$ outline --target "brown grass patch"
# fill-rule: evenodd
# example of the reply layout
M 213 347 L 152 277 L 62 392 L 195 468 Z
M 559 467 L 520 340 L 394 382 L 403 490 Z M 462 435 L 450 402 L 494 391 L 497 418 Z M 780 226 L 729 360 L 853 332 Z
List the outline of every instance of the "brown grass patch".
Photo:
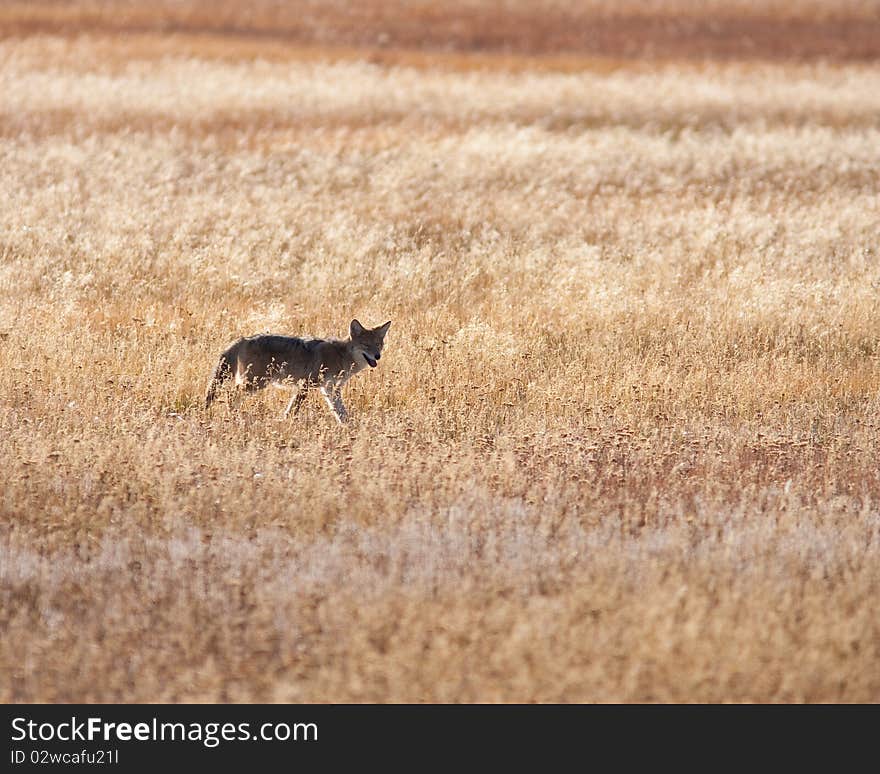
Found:
M 314 2 L 280 3 L 268 0 L 247 3 L 167 0 L 146 4 L 132 0 L 75 0 L 71 2 L 10 2 L 0 9 L 0 34 L 7 36 L 42 34 L 183 34 L 188 45 L 226 57 L 233 48 L 245 56 L 282 51 L 291 45 L 298 54 L 316 47 L 347 57 L 353 48 L 384 63 L 410 63 L 425 57 L 463 63 L 462 54 L 476 54 L 477 63 L 493 63 L 523 56 L 549 59 L 550 66 L 572 66 L 571 57 L 606 60 L 792 60 L 871 61 L 880 54 L 880 10 L 875 2 L 824 3 L 818 0 L 726 3 L 673 0 L 651 3 L 562 3 L 557 1 L 461 0 L 440 4 L 429 2 Z M 217 35 L 226 43 L 217 45 Z

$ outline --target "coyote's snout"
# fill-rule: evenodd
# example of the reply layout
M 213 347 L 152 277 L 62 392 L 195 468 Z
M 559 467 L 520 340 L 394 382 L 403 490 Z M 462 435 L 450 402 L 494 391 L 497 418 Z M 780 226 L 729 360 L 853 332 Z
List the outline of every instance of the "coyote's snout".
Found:
M 356 319 L 351 321 L 349 338 L 344 340 L 291 337 L 278 335 L 258 335 L 240 339 L 221 354 L 206 392 L 205 407 L 209 407 L 215 398 L 217 390 L 225 381 L 233 380 L 238 390 L 253 392 L 269 385 L 294 387 L 294 393 L 284 413 L 285 417 L 298 411 L 310 388 L 317 386 L 340 424 L 346 420 L 347 412 L 340 396 L 341 389 L 352 376 L 367 367 L 374 368 L 378 365 L 390 322 L 373 329 L 364 328 Z

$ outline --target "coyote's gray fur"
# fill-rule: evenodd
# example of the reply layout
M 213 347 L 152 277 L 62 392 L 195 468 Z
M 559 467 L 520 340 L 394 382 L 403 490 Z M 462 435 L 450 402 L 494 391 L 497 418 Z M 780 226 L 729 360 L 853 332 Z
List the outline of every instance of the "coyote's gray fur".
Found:
M 350 323 L 350 337 L 344 340 L 305 338 L 265 334 L 240 339 L 222 353 L 207 389 L 205 407 L 209 407 L 215 398 L 218 387 L 227 380 L 234 380 L 236 389 L 249 392 L 261 389 L 271 384 L 278 386 L 294 386 L 294 393 L 284 413 L 285 417 L 298 411 L 310 388 L 315 387 L 319 389 L 337 420 L 341 423 L 347 420 L 347 412 L 340 396 L 341 389 L 352 376 L 368 366 L 375 368 L 380 358 L 390 321 L 373 329 L 364 328 L 356 319 Z

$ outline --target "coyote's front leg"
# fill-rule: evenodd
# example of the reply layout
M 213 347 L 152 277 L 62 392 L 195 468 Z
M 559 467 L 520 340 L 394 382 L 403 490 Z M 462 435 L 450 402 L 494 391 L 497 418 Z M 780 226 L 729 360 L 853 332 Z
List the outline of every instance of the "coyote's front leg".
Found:
M 328 405 L 339 423 L 342 424 L 346 422 L 348 417 L 346 409 L 342 401 L 339 388 L 332 385 L 323 385 L 320 390 Z

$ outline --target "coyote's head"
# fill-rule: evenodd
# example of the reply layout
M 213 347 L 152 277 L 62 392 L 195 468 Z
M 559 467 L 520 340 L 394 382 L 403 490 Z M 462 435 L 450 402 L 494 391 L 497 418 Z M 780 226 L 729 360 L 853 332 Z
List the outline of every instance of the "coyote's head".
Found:
M 384 339 L 392 321 L 372 329 L 365 328 L 357 319 L 351 321 L 350 328 L 350 334 L 352 345 L 352 350 L 355 356 L 360 356 L 372 368 L 376 367 L 384 345 Z

